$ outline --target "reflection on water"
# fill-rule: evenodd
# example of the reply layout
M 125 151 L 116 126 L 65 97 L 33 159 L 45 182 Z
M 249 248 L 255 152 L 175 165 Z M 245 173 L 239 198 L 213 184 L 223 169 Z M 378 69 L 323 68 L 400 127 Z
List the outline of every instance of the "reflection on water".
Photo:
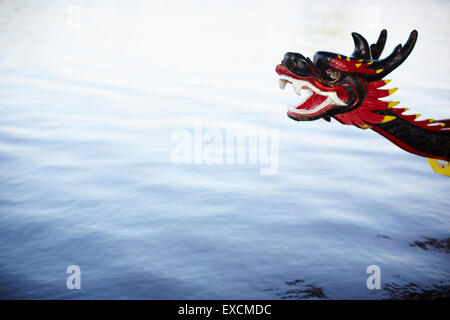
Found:
M 215 3 L 195 1 L 182 5 L 178 2 L 32 1 L 0 1 L 0 256 L 0 298 L 112 299 L 161 299 L 282 299 L 384 299 L 411 282 L 427 290 L 450 279 L 449 255 L 441 250 L 422 250 L 409 244 L 430 248 L 431 239 L 447 239 L 450 233 L 449 178 L 435 174 L 424 159 L 404 152 L 374 133 L 323 121 L 298 123 L 286 118 L 284 105 L 294 97 L 279 89 L 274 68 L 286 51 L 301 51 L 310 56 L 317 50 L 353 52 L 350 32 L 359 31 L 373 41 L 383 26 L 389 30 L 387 50 L 402 42 L 413 28 L 419 29 L 419 42 L 406 63 L 391 76 L 400 101 L 414 111 L 437 119 L 449 117 L 449 61 L 439 59 L 435 52 L 448 52 L 449 24 L 447 2 L 379 2 L 383 15 L 367 21 L 352 5 L 330 1 L 312 6 L 297 0 L 273 3 L 260 1 Z M 256 165 L 176 165 L 170 161 L 175 129 L 190 130 L 196 121 L 216 129 L 245 127 L 280 130 L 280 167 L 277 175 L 262 176 Z M 367 290 L 367 266 L 379 265 L 385 290 Z M 81 290 L 66 290 L 67 266 L 78 265 L 81 269 Z M 345 15 L 345 22 L 336 18 Z
M 323 288 L 317 286 L 313 283 L 309 283 L 304 280 L 298 279 L 293 281 L 289 281 L 285 282 L 286 287 L 282 289 L 280 288 L 270 289 L 264 290 L 267 291 L 275 290 L 277 295 L 282 299 L 327 299 L 327 298 L 323 291 Z
M 442 251 L 448 253 L 450 253 L 450 238 L 444 239 L 438 240 L 440 239 L 428 238 L 424 238 L 427 240 L 423 241 L 415 241 L 409 245 L 412 247 L 418 247 L 424 250 L 433 250 Z
M 443 285 L 444 281 L 441 281 L 440 284 L 436 284 L 431 286 L 422 287 L 414 283 L 410 283 L 402 285 L 397 284 L 393 283 L 387 283 L 383 288 L 388 294 L 388 299 L 403 300 L 432 300 L 439 299 L 450 298 L 450 285 L 447 283 Z

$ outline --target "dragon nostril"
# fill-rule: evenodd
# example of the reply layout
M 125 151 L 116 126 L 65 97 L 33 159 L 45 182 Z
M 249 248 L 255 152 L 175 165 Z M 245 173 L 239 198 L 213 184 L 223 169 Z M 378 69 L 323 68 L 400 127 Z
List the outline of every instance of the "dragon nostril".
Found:
M 283 60 L 284 65 L 292 72 L 296 74 L 301 76 L 306 74 L 310 71 L 308 71 L 309 67 L 309 63 L 305 57 L 299 53 L 287 52 L 284 57 Z
M 289 61 L 295 64 L 296 61 L 301 60 L 305 60 L 305 57 L 299 53 L 287 52 L 284 57 L 283 61 L 286 63 Z
M 296 63 L 297 68 L 301 70 L 305 67 L 305 62 L 301 60 L 298 60 Z
M 292 59 L 293 57 L 288 53 L 286 53 L 283 60 L 286 65 L 289 66 L 291 63 L 293 59 Z

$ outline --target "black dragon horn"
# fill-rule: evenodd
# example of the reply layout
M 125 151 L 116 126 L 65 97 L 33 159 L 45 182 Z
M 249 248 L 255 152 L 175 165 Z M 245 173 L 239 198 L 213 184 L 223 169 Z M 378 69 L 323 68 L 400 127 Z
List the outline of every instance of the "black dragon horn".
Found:
M 371 51 L 368 44 L 367 40 L 361 35 L 353 31 L 352 35 L 355 45 L 355 49 L 353 53 L 352 52 L 352 57 L 357 58 L 361 58 L 367 60 L 371 60 Z
M 371 45 L 370 47 L 371 55 L 373 60 L 378 60 L 379 58 L 380 57 L 385 45 L 387 37 L 387 30 L 385 29 L 383 29 L 380 34 L 378 39 L 376 43 Z
M 380 70 L 378 77 L 380 79 L 388 74 L 398 67 L 402 63 L 403 63 L 412 51 L 414 47 L 418 37 L 418 32 L 415 30 L 413 30 L 404 46 L 400 44 L 397 46 L 395 48 L 391 54 L 385 58 L 381 60 L 377 60 L 370 66 L 374 69 Z

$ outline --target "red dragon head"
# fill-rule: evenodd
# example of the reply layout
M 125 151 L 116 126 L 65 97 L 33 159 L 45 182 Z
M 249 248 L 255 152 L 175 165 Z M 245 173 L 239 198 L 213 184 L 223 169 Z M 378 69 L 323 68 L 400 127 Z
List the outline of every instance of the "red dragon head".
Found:
M 398 89 L 379 89 L 390 81 L 382 79 L 405 61 L 414 48 L 418 35 L 416 30 L 412 31 L 406 43 L 397 45 L 391 54 L 383 59 L 379 59 L 386 43 L 387 31 L 382 30 L 376 43 L 369 45 L 366 39 L 358 33 L 352 33 L 355 49 L 350 57 L 335 53 L 320 51 L 314 54 L 313 61 L 298 53 L 286 53 L 282 62 L 276 66 L 276 71 L 280 77 L 279 84 L 283 90 L 288 82 L 292 85 L 298 95 L 305 91 L 309 93 L 306 100 L 297 106 L 289 106 L 287 114 L 291 118 L 298 121 L 305 121 L 323 118 L 329 121 L 331 117 L 344 124 L 353 125 L 364 129 L 371 128 L 405 150 L 421 156 L 447 161 L 447 167 L 450 159 L 450 120 L 417 120 L 419 115 L 403 114 L 408 108 L 393 108 L 400 102 L 380 100 Z
M 385 45 L 387 32 L 383 30 L 380 35 L 378 41 L 370 46 L 365 38 L 357 33 L 352 33 L 355 44 L 354 53 L 349 57 L 339 54 L 321 51 L 316 53 L 312 61 L 298 53 L 286 53 L 281 64 L 277 65 L 276 71 L 280 76 L 280 86 L 283 90 L 287 83 L 291 83 L 296 93 L 301 94 L 303 88 L 311 94 L 304 102 L 297 106 L 290 106 L 288 110 L 288 116 L 295 120 L 315 120 L 321 118 L 328 119 L 331 115 L 342 123 L 356 125 L 360 127 L 365 127 L 373 123 L 390 120 L 372 111 L 387 109 L 389 102 L 384 104 L 378 98 L 387 96 L 397 89 L 385 90 L 377 90 L 388 82 L 381 79 L 402 64 L 411 52 L 416 42 L 418 34 L 415 30 L 411 32 L 409 39 L 404 46 L 399 44 L 389 56 L 384 59 L 379 59 Z

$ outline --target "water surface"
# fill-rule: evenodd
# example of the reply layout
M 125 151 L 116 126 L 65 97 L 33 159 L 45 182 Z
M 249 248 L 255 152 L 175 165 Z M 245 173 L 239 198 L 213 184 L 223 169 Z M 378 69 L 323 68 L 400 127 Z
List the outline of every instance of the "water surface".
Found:
M 419 30 L 419 41 L 412 55 L 390 78 L 392 87 L 400 87 L 395 98 L 418 113 L 437 119 L 450 116 L 449 63 L 439 52 L 449 52 L 449 4 L 445 2 L 378 2 L 375 6 L 360 5 L 360 10 L 331 1 L 321 4 L 296 1 L 283 2 L 256 1 L 213 4 L 208 2 L 86 1 L 0 1 L 0 277 L 0 298 L 70 299 L 379 299 L 399 296 L 413 282 L 421 291 L 435 289 L 443 296 L 449 287 L 450 271 L 448 251 L 410 245 L 428 238 L 440 240 L 450 238 L 450 179 L 434 173 L 423 158 L 404 152 L 375 133 L 324 121 L 297 123 L 285 117 L 285 104 L 295 99 L 293 92 L 279 90 L 274 68 L 286 51 L 299 51 L 310 57 L 317 50 L 328 50 L 348 54 L 353 51 L 350 33 L 356 30 L 374 41 L 382 27 L 389 30 L 386 55 L 415 28 Z M 196 120 L 209 128 L 256 128 L 279 131 L 279 172 L 274 175 L 260 175 L 259 165 L 175 165 L 171 160 L 173 131 L 183 129 L 192 131 Z M 75 263 L 82 271 L 82 290 L 67 290 L 65 269 Z M 377 264 L 381 269 L 383 290 L 366 289 L 366 267 Z M 80 20 L 72 20 L 78 11 Z

